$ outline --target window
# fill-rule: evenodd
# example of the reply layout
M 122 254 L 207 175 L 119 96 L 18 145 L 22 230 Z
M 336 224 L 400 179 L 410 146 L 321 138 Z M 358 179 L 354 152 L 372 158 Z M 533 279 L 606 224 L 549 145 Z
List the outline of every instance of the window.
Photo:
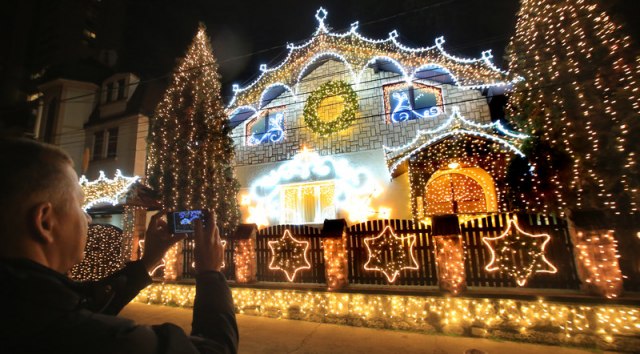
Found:
M 108 134 L 107 153 L 107 158 L 112 158 L 116 157 L 117 151 L 117 150 L 118 128 L 117 127 L 108 130 Z
M 115 158 L 117 155 L 118 127 L 117 127 L 106 130 L 98 131 L 94 133 L 94 142 L 93 147 L 92 160 L 95 160 L 105 158 Z
M 411 120 L 433 117 L 440 115 L 444 110 L 442 92 L 440 88 L 417 83 L 410 85 L 403 82 L 384 86 L 384 94 L 386 117 L 387 123 L 396 123 Z
M 100 159 L 103 157 L 104 135 L 104 131 L 101 131 L 94 133 L 94 137 L 93 152 L 92 158 L 93 160 Z
M 111 102 L 113 99 L 114 84 L 111 82 L 106 85 L 106 96 L 105 101 L 107 102 Z
M 284 207 L 281 219 L 281 223 L 291 223 L 295 224 L 312 223 L 322 223 L 324 219 L 334 219 L 336 215 L 334 200 L 334 184 L 331 180 L 327 182 L 310 183 L 295 185 L 283 186 L 281 192 Z
M 247 141 L 247 145 L 257 145 L 265 143 L 274 143 L 282 141 L 284 138 L 284 107 L 277 107 L 263 112 L 253 120 L 248 123 L 246 127 Z
M 125 98 L 125 81 L 124 79 L 120 79 L 119 81 L 118 79 L 118 88 L 117 99 L 120 100 Z

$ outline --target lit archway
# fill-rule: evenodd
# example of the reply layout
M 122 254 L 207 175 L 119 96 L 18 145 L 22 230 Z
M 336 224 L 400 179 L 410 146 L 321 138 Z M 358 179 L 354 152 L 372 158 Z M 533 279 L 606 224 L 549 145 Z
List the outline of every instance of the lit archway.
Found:
M 474 167 L 467 168 L 442 169 L 435 172 L 426 184 L 424 197 L 425 203 L 425 215 L 450 214 L 467 214 L 493 212 L 498 211 L 497 202 L 497 195 L 494 180 L 487 172 L 480 168 Z

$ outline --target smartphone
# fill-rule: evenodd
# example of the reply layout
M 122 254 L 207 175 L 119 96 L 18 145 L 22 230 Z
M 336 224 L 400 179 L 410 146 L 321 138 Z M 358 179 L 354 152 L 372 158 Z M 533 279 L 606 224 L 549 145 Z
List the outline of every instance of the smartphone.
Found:
M 206 213 L 202 210 L 187 210 L 185 211 L 169 212 L 167 216 L 167 220 L 172 233 L 181 233 L 194 234 L 195 220 L 198 219 L 202 220 L 204 226 L 206 223 Z

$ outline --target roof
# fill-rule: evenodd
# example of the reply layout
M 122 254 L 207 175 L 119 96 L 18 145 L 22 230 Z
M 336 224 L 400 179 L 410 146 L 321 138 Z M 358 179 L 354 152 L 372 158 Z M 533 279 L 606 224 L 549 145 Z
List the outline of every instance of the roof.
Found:
M 233 85 L 234 96 L 227 106 L 232 126 L 237 125 L 251 116 L 285 91 L 290 91 L 295 98 L 299 81 L 327 58 L 344 62 L 352 77 L 353 84 L 357 86 L 365 70 L 369 69 L 398 72 L 408 82 L 418 79 L 425 79 L 455 85 L 463 89 L 483 89 L 491 87 L 507 87 L 523 79 L 493 65 L 491 51 L 484 51 L 480 58 L 460 58 L 445 52 L 443 45 L 445 41 L 443 37 L 437 38 L 434 45 L 429 47 L 413 48 L 401 44 L 397 39 L 398 33 L 394 30 L 385 39 L 372 39 L 362 36 L 358 31 L 358 22 L 353 23 L 349 31 L 342 33 L 331 33 L 325 24 L 327 12 L 321 7 L 317 12 L 318 27 L 310 40 L 299 45 L 287 44 L 289 51 L 285 59 L 273 68 L 264 64 L 260 66 L 260 74 L 256 80 L 245 86 Z
M 468 135 L 480 137 L 486 140 L 499 144 L 505 150 L 525 158 L 525 154 L 519 148 L 523 140 L 529 137 L 525 134 L 519 133 L 506 129 L 499 121 L 483 124 L 474 122 L 463 117 L 460 113 L 458 107 L 453 106 L 451 114 L 448 119 L 438 126 L 432 129 L 424 130 L 417 130 L 415 138 L 407 144 L 395 147 L 383 146 L 386 160 L 391 174 L 395 177 L 401 174 L 400 172 L 405 170 L 403 164 L 410 159 L 413 155 L 450 137 L 454 137 L 458 135 Z

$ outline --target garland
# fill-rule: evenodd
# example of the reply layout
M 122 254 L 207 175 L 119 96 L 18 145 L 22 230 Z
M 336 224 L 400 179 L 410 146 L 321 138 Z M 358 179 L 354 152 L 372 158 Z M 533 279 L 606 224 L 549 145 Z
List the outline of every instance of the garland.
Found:
M 344 81 L 341 80 L 337 81 L 330 81 L 323 84 L 317 89 L 311 93 L 305 105 L 303 114 L 305 122 L 312 131 L 322 136 L 326 136 L 342 130 L 348 128 L 354 121 L 359 108 L 357 95 L 350 85 Z M 318 113 L 318 108 L 323 100 L 328 97 L 340 95 L 344 100 L 344 108 L 338 117 L 331 121 L 327 122 L 320 120 Z

